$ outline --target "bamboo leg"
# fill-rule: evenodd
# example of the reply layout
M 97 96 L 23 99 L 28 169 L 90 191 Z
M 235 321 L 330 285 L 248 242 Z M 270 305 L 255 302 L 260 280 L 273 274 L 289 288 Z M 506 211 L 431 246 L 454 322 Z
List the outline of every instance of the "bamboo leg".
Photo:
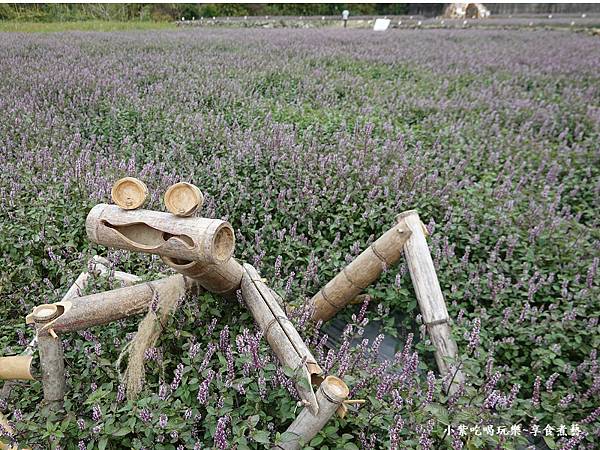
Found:
M 91 327 L 108 323 L 145 312 L 155 296 L 164 297 L 182 294 L 195 288 L 197 285 L 194 281 L 178 274 L 162 279 L 81 297 L 72 298 L 71 300 L 52 304 L 37 306 L 33 313 L 27 316 L 26 322 L 31 323 L 35 321 L 34 316 L 37 309 L 50 309 L 57 312 L 52 319 L 43 325 L 44 332 L 51 329 L 58 334 L 86 329 Z
M 349 394 L 349 390 L 345 383 L 339 378 L 332 376 L 328 376 L 322 382 L 316 395 L 319 408 L 318 414 L 314 415 L 306 408 L 302 410 L 294 421 L 289 427 L 286 432 L 296 436 L 292 440 L 273 446 L 272 449 L 293 450 L 301 449 L 301 445 L 307 445 L 327 423 Z
M 301 370 L 303 380 L 296 382 L 296 387 L 301 398 L 307 403 L 310 410 L 316 414 L 318 410 L 317 401 L 311 386 L 312 376 L 320 377 L 322 371 L 300 336 L 287 317 L 268 288 L 263 282 L 255 268 L 248 264 L 244 264 L 244 273 L 241 286 L 244 300 L 273 350 L 283 366 L 296 370 Z
M 423 225 L 416 211 L 407 211 L 397 216 L 397 221 L 409 228 L 412 233 L 404 246 L 404 253 L 423 319 L 431 338 L 433 344 L 436 349 L 435 356 L 439 371 L 444 375 L 448 373 L 449 367 L 445 357 L 455 358 L 458 352 L 456 342 L 452 339 L 450 327 L 448 323 L 449 317 L 444 299 L 426 240 Z M 464 380 L 464 376 L 459 370 L 449 391 L 454 391 L 460 382 Z
M 310 301 L 314 309 L 312 318 L 313 322 L 322 321 L 327 321 L 359 295 L 361 291 L 374 282 L 384 270 L 397 262 L 402 254 L 402 247 L 411 234 L 410 230 L 403 224 L 397 224 L 385 233 L 355 259 L 321 289 Z

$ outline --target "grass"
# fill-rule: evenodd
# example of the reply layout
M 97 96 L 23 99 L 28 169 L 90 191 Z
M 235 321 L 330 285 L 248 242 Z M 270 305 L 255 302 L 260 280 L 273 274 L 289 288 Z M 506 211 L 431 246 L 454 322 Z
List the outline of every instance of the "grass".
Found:
M 29 22 L 7 21 L 0 21 L 0 32 L 38 32 L 42 33 L 51 32 L 74 31 L 99 31 L 103 32 L 118 31 L 141 30 L 166 29 L 175 29 L 175 25 L 170 22 L 140 21 L 113 21 L 92 20 L 88 21 L 56 22 Z

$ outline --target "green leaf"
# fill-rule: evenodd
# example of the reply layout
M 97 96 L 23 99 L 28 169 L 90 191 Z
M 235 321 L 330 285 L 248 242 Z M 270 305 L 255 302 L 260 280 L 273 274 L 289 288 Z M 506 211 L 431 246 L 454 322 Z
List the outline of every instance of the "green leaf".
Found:
M 258 430 L 253 433 L 252 432 L 252 437 L 256 442 L 263 443 L 269 443 L 270 439 L 269 440 L 270 434 L 268 431 L 260 430 Z
M 98 445 L 98 449 L 100 450 L 104 450 L 106 447 L 108 443 L 108 437 L 106 436 L 104 436 L 100 438 Z

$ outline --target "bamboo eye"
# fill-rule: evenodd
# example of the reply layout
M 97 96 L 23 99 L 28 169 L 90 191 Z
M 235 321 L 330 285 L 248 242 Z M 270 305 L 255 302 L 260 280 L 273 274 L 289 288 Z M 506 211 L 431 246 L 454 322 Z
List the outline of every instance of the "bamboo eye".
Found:
M 198 210 L 202 207 L 204 199 L 203 194 L 197 186 L 186 182 L 179 182 L 169 187 L 164 196 L 164 202 L 168 211 L 177 216 L 186 217 L 193 215 Z
M 142 206 L 146 201 L 148 197 L 148 190 L 145 184 L 138 179 L 131 177 L 125 177 L 115 182 L 111 190 L 111 197 L 114 203 L 124 210 L 133 210 Z

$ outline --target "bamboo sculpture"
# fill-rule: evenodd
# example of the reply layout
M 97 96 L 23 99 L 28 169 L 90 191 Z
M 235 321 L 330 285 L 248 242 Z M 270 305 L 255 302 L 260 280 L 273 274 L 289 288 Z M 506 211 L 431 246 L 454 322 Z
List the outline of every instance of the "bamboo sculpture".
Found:
M 59 335 L 101 325 L 146 312 L 135 337 L 120 355 L 128 354 L 129 364 L 125 373 L 128 397 L 133 398 L 143 387 L 145 350 L 155 343 L 163 329 L 165 319 L 177 307 L 177 300 L 189 291 L 202 289 L 231 298 L 240 290 L 244 301 L 281 364 L 294 372 L 293 380 L 305 407 L 286 431 L 293 439 L 272 447 L 284 450 L 295 450 L 315 437 L 337 410 L 342 417 L 348 412 L 345 403 L 361 403 L 365 400 L 346 400 L 350 391 L 342 380 L 333 376 L 323 377 L 323 371 L 284 311 L 282 299 L 267 286 L 255 268 L 248 264 L 241 264 L 232 257 L 235 243 L 233 228 L 223 220 L 190 217 L 202 204 L 202 195 L 199 189 L 187 183 L 179 183 L 171 187 L 165 196 L 165 203 L 173 214 L 133 209 L 142 205 L 147 195 L 145 185 L 138 180 L 126 178 L 114 184 L 113 199 L 121 206 L 100 204 L 91 209 L 86 220 L 86 232 L 92 242 L 110 247 L 159 255 L 165 263 L 180 273 L 159 280 L 141 283 L 139 277 L 115 270 L 114 277 L 124 282 L 126 287 L 80 297 L 91 276 L 88 272 L 82 272 L 60 302 L 37 306 L 25 321 L 36 326 L 45 404 L 52 412 L 62 407 L 66 387 L 63 349 Z M 380 237 L 323 287 L 311 300 L 313 321 L 326 321 L 351 302 L 386 269 L 395 264 L 404 252 L 424 321 L 436 351 L 435 356 L 440 372 L 445 375 L 450 370 L 446 359 L 456 357 L 457 347 L 451 336 L 448 313 L 425 238 L 424 227 L 415 211 L 407 211 L 397 216 L 397 224 Z M 0 380 L 32 380 L 36 375 L 32 369 L 32 351 L 30 347 L 20 356 L 0 357 Z M 109 262 L 95 256 L 90 263 L 90 272 L 109 273 Z M 463 373 L 457 372 L 453 380 L 463 381 Z M 315 395 L 312 384 L 320 386 Z M 0 414 L 0 424 L 7 423 Z M 156 308 L 148 308 L 155 300 Z M 0 449 L 10 448 L 0 443 Z
M 291 323 L 273 295 L 263 281 L 254 267 L 248 264 L 243 264 L 244 272 L 241 285 L 242 293 L 245 302 L 273 350 L 283 366 L 297 371 L 301 381 L 296 382 L 297 389 L 301 397 L 306 403 L 308 408 L 313 414 L 317 414 L 318 410 L 317 399 L 311 387 L 311 383 L 314 375 L 315 381 L 320 381 L 321 369 L 296 330 Z
M 314 414 L 307 408 L 303 409 L 289 427 L 286 432 L 296 437 L 283 443 L 273 446 L 272 449 L 295 450 L 300 449 L 302 445 L 308 444 L 326 424 L 348 396 L 349 390 L 346 384 L 339 378 L 333 376 L 329 376 L 324 379 L 319 388 L 316 395 L 318 406 L 318 413 Z
M 408 228 L 412 233 L 404 246 L 404 252 L 422 316 L 433 345 L 436 349 L 435 354 L 436 363 L 441 374 L 447 374 L 449 370 L 447 358 L 455 358 L 458 351 L 457 346 L 451 335 L 448 312 L 426 240 L 422 223 L 417 212 L 410 210 L 397 216 L 398 222 Z M 455 384 L 450 387 L 451 392 L 465 378 L 459 370 L 454 377 Z
M 196 218 L 184 218 L 161 212 L 146 210 L 124 210 L 115 205 L 99 204 L 92 208 L 86 219 L 86 230 L 88 237 L 92 242 L 109 247 L 159 255 L 185 260 L 216 264 L 226 262 L 232 256 L 235 242 L 233 230 L 229 223 L 218 219 Z
M 327 321 L 346 305 L 352 302 L 358 294 L 377 279 L 385 268 L 389 268 L 398 261 L 402 253 L 403 246 L 412 232 L 403 224 L 397 224 L 385 233 L 371 245 L 368 249 L 364 251 L 321 289 L 310 301 L 313 308 L 312 320 L 316 322 L 320 320 Z

